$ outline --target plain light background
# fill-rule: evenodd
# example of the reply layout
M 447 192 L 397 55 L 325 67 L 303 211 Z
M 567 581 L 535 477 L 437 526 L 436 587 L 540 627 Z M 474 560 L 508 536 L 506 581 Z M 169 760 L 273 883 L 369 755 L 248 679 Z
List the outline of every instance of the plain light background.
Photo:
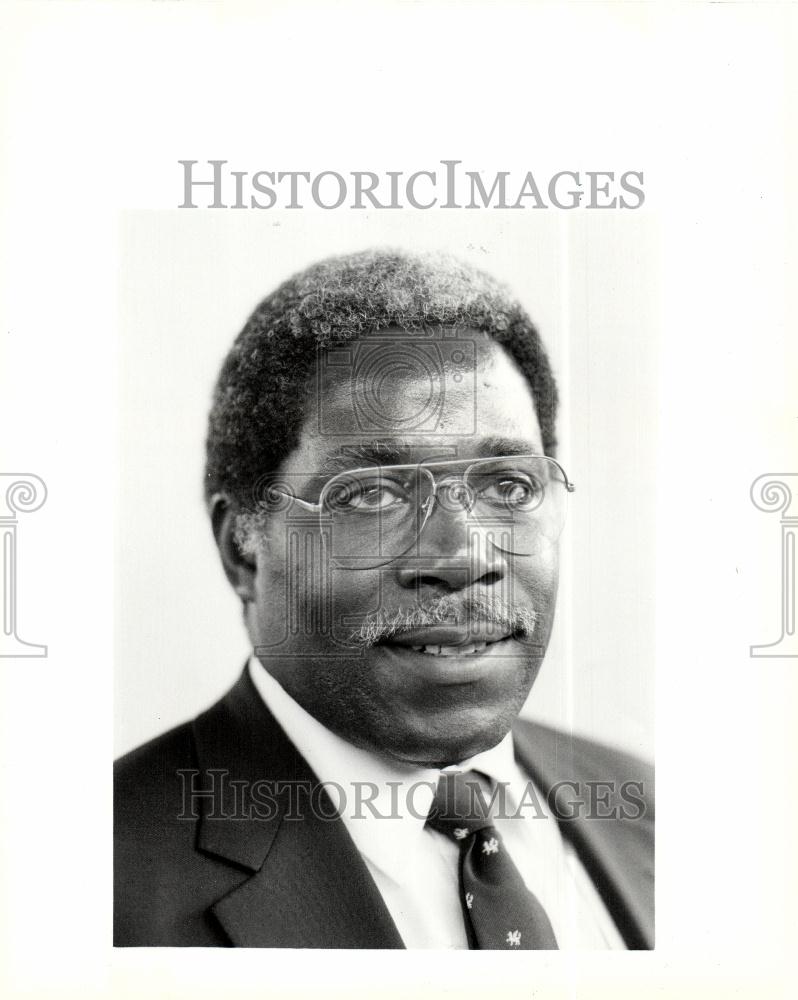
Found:
M 249 650 L 238 602 L 223 575 L 201 499 L 206 424 L 212 385 L 224 356 L 251 309 L 286 276 L 325 256 L 378 245 L 449 250 L 502 278 L 521 299 L 548 346 L 562 392 L 559 457 L 578 490 L 569 499 L 569 521 L 562 540 L 562 579 L 554 638 L 524 713 L 653 758 L 654 601 L 656 432 L 660 237 L 656 218 L 646 211 L 523 212 L 204 212 L 127 212 L 120 234 L 119 477 L 116 562 L 116 750 L 121 753 L 205 709 L 233 683 Z
M 50 492 L 45 507 L 20 521 L 18 585 L 20 635 L 49 646 L 47 660 L 4 660 L 0 665 L 0 990 L 7 997 L 86 998 L 308 996 L 485 996 L 638 1000 L 642 996 L 721 998 L 792 997 L 798 912 L 796 826 L 798 662 L 754 659 L 748 647 L 777 638 L 781 577 L 778 518 L 752 507 L 750 483 L 763 472 L 796 471 L 798 373 L 796 63 L 798 8 L 790 3 L 391 3 L 289 4 L 0 4 L 0 130 L 0 417 L 3 468 L 42 475 Z M 657 386 L 655 574 L 657 825 L 657 948 L 652 953 L 468 953 L 455 963 L 439 953 L 308 953 L 213 949 L 112 949 L 111 945 L 112 796 L 117 547 L 119 483 L 129 457 L 120 454 L 121 282 L 126 211 L 174 209 L 180 198 L 178 159 L 226 158 L 241 168 L 424 170 L 442 158 L 461 158 L 472 170 L 550 173 L 564 169 L 644 169 L 648 209 L 660 219 L 662 291 Z M 192 616 L 237 623 L 195 508 L 200 562 L 213 579 L 215 606 Z M 260 271 L 251 291 L 220 315 L 218 360 L 266 281 Z M 222 689 L 230 650 L 211 686 Z

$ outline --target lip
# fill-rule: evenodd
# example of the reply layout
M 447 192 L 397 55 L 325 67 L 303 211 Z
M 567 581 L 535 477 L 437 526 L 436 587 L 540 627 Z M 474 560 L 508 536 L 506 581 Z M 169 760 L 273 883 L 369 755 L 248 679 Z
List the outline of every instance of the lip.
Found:
M 473 652 L 473 646 L 464 643 L 463 654 L 446 655 L 432 655 L 409 646 L 391 643 L 380 643 L 374 649 L 380 651 L 402 671 L 409 671 L 425 682 L 440 685 L 457 685 L 472 684 L 492 676 L 497 678 L 512 667 L 510 661 L 516 659 L 519 650 L 511 651 L 516 645 L 511 635 L 485 645 L 479 652 Z M 412 630 L 415 638 L 423 630 Z
M 472 623 L 462 625 L 448 624 L 405 629 L 380 644 L 409 648 L 432 645 L 454 646 L 485 643 L 490 645 L 510 637 L 511 633 L 503 627 L 488 623 Z

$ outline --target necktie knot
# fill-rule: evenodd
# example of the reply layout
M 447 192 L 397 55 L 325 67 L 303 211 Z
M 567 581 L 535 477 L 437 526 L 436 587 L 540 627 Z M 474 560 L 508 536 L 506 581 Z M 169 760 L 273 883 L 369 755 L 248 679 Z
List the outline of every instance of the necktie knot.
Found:
M 435 796 L 427 820 L 427 825 L 457 842 L 463 843 L 473 834 L 492 825 L 489 805 L 486 801 L 479 775 L 473 771 L 466 772 L 442 772 L 438 784 Z

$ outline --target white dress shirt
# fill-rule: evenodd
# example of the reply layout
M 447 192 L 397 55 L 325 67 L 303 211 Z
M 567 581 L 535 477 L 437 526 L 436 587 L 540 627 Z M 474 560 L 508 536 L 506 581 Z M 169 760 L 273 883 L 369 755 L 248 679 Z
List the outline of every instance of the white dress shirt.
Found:
M 459 893 L 459 846 L 425 824 L 441 771 L 393 762 L 348 743 L 306 712 L 252 655 L 249 662 L 250 676 L 264 702 L 329 794 L 377 886 L 407 948 L 468 948 Z M 545 908 L 561 949 L 625 949 L 625 943 L 573 848 L 563 840 L 557 823 L 547 809 L 544 796 L 536 791 L 515 761 L 510 733 L 496 746 L 458 765 L 458 770 L 477 770 L 507 788 L 505 811 L 493 821 L 526 884 Z M 512 816 L 524 802 L 521 820 Z

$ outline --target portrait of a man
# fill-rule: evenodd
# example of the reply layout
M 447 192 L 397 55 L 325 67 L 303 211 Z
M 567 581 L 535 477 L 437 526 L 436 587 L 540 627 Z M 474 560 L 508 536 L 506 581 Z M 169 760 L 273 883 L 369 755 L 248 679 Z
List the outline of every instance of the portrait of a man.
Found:
M 548 648 L 557 599 L 561 539 L 579 482 L 557 457 L 557 381 L 540 333 L 511 292 L 491 275 L 452 256 L 392 250 L 370 250 L 322 260 L 286 281 L 257 306 L 227 354 L 216 384 L 207 430 L 204 496 L 223 571 L 240 602 L 251 654 L 232 689 L 205 712 L 121 757 L 115 768 L 115 945 L 276 948 L 649 949 L 654 947 L 653 773 L 650 765 L 625 752 L 520 717 Z

